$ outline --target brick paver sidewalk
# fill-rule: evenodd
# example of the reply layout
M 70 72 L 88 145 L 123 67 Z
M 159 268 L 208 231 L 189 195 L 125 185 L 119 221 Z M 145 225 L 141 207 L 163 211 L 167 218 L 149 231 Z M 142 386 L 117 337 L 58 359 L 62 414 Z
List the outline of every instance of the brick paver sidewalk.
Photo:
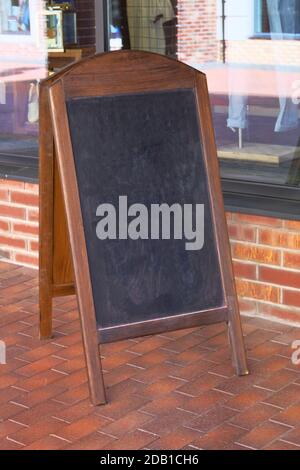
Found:
M 37 272 L 0 261 L 0 339 L 7 343 L 7 365 L 0 365 L 0 449 L 224 449 L 300 449 L 300 367 L 291 362 L 291 343 L 300 338 L 300 329 L 256 319 L 244 318 L 243 323 L 251 373 L 248 377 L 236 378 L 231 365 L 225 325 L 222 324 L 115 343 L 101 347 L 109 405 L 94 408 L 90 404 L 75 297 L 68 297 L 55 302 L 54 339 L 44 342 L 38 340 Z

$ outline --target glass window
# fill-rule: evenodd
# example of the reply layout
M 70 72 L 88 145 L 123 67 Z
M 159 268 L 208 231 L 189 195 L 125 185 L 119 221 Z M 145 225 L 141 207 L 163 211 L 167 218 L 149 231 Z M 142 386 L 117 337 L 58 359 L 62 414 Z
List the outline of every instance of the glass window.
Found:
M 0 176 L 18 176 L 20 163 L 24 166 L 23 176 L 32 172 L 26 167 L 34 165 L 37 170 L 38 154 L 38 113 L 39 81 L 73 61 L 95 52 L 95 45 L 100 33 L 101 27 L 96 31 L 96 17 L 100 17 L 100 6 L 105 5 L 107 13 L 106 43 L 109 50 L 124 49 L 146 50 L 177 58 L 207 74 L 219 157 L 224 186 L 230 193 L 257 194 L 277 196 L 279 190 L 286 200 L 299 200 L 300 166 L 299 112 L 300 92 L 300 0 L 149 0 L 71 0 L 67 2 L 60 0 L 0 0 Z
M 300 99 L 300 0 L 225 0 L 173 0 L 110 0 L 109 5 L 109 44 L 111 49 L 128 48 L 150 51 L 175 57 L 207 74 L 220 164 L 224 181 L 258 183 L 284 187 L 297 187 L 300 183 L 299 103 Z
M 39 92 L 38 85 L 40 80 L 46 77 L 47 73 L 46 63 L 47 59 L 45 40 L 44 13 L 44 2 L 40 0 L 0 0 L 0 154 L 1 176 L 5 176 L 12 170 L 16 177 L 20 171 L 19 162 L 30 173 L 29 157 L 37 159 L 38 155 L 38 102 Z
M 0 178 L 7 177 L 29 180 L 37 178 L 38 170 L 39 97 L 39 82 L 50 74 L 83 57 L 94 53 L 96 40 L 95 9 L 95 0 L 90 0 L 0 0 Z

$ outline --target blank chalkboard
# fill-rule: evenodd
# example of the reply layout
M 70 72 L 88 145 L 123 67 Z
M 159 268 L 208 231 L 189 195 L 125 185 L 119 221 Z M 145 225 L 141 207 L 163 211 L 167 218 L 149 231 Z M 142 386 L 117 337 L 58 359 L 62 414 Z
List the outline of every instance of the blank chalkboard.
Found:
M 67 108 L 86 242 L 97 322 L 98 328 L 106 328 L 219 307 L 225 303 L 213 229 L 207 177 L 203 159 L 194 90 L 177 90 L 166 92 L 158 92 L 68 100 Z M 118 209 L 120 196 L 127 196 L 129 205 L 139 203 L 151 210 L 151 204 L 194 204 L 203 204 L 205 216 L 204 245 L 201 250 L 186 251 L 186 240 L 162 240 L 130 240 L 99 240 L 96 235 L 97 222 L 96 209 L 100 204 L 109 203 Z
M 98 346 L 103 343 L 221 322 L 227 322 L 233 353 L 233 362 L 238 374 L 243 375 L 248 373 L 231 258 L 207 85 L 205 75 L 187 65 L 160 55 L 138 51 L 118 51 L 99 55 L 82 61 L 63 72 L 49 83 L 49 114 L 46 105 L 40 109 L 45 129 L 46 118 L 51 114 L 55 150 L 54 155 L 59 173 L 56 189 L 60 184 L 65 210 L 91 397 L 94 404 L 105 404 L 106 398 Z M 141 237 L 124 237 L 124 224 L 119 224 L 119 199 L 126 199 L 127 211 L 138 203 L 146 214 Z M 183 220 L 170 215 L 169 234 L 161 230 L 152 237 L 152 205 L 180 209 Z M 103 204 L 115 211 L 116 232 L 113 238 L 99 237 L 99 223 L 103 222 L 104 213 L 98 210 Z M 188 218 L 193 218 L 193 229 L 196 229 L 196 215 L 200 216 L 200 224 L 197 228 L 199 243 L 192 251 L 190 236 L 183 222 L 187 207 L 191 209 Z M 50 187 L 53 176 L 51 163 L 48 174 L 43 170 L 42 195 Z M 49 139 L 41 152 L 44 160 L 54 153 Z M 121 215 L 126 217 L 125 236 L 133 217 L 125 210 Z M 56 286 L 56 292 L 63 294 L 69 292 L 68 286 Z M 59 221 L 54 210 L 54 220 L 58 228 Z M 156 224 L 164 222 L 157 215 Z M 45 231 L 45 240 L 49 240 L 49 233 Z M 51 267 L 51 253 L 47 263 Z M 184 237 L 177 235 L 182 229 Z M 48 279 L 42 270 L 41 277 Z M 145 225 L 149 230 L 145 236 Z M 53 198 L 49 196 L 48 206 Z

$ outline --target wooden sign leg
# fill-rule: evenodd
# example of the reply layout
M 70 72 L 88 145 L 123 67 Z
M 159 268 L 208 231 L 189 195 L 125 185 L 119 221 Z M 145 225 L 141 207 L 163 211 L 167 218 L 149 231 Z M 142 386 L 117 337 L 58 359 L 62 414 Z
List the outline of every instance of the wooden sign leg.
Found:
M 95 348 L 99 351 L 98 344 L 92 344 L 93 342 L 89 337 L 89 339 L 83 334 L 84 347 L 87 370 L 91 401 L 94 406 L 107 404 L 107 402 L 101 362 L 100 354 L 95 355 Z
M 42 285 L 40 280 L 39 294 L 40 314 L 40 339 L 44 340 L 52 338 L 52 296 L 48 289 L 46 285 Z
M 53 241 L 53 227 L 51 221 L 53 221 L 53 203 L 51 187 L 46 184 L 40 190 L 42 194 L 40 196 L 40 231 L 39 260 L 39 303 L 40 325 L 40 339 L 48 339 L 52 337 L 52 310 L 53 284 L 52 280 L 53 262 L 53 255 L 52 251 Z
M 61 297 L 75 294 L 74 287 L 74 276 L 71 257 L 63 199 L 55 152 L 54 140 L 49 109 L 48 98 L 49 89 L 44 83 L 41 87 L 40 100 L 40 165 L 39 170 L 40 192 L 39 217 L 40 236 L 39 257 L 39 285 L 40 339 L 48 339 L 52 337 L 52 298 Z
M 76 179 L 76 173 L 72 153 L 72 145 L 68 127 L 62 124 L 67 122 L 67 112 L 63 87 L 61 82 L 57 81 L 50 90 L 51 114 L 56 145 L 58 170 L 60 178 L 62 193 L 67 221 L 70 245 L 72 252 L 76 289 L 84 348 L 86 362 L 92 403 L 97 405 L 106 403 L 105 391 L 99 349 L 98 333 L 92 288 L 89 271 L 88 259 L 81 211 L 79 194 Z
M 247 363 L 246 355 L 243 336 L 238 304 L 237 299 L 231 298 L 228 299 L 229 303 L 228 310 L 228 328 L 230 344 L 231 344 L 232 356 L 233 365 L 236 371 L 236 374 L 240 376 L 247 375 L 249 374 Z
M 47 339 L 52 337 L 52 304 L 53 288 L 52 284 L 53 260 L 53 135 L 51 131 L 50 118 L 47 95 L 47 91 L 42 85 L 40 93 L 40 155 L 39 170 L 40 192 L 39 217 L 39 241 L 39 289 L 40 339 Z

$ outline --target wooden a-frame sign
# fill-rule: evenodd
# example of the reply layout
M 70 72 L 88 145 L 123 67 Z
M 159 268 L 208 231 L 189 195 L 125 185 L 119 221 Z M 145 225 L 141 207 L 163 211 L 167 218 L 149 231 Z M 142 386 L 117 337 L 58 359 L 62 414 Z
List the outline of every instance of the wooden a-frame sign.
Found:
M 52 334 L 52 298 L 77 293 L 85 354 L 92 402 L 96 405 L 106 401 L 98 344 L 122 339 L 227 321 L 234 365 L 238 376 L 248 372 L 232 265 L 206 79 L 205 75 L 184 64 L 157 54 L 131 51 L 118 51 L 87 58 L 65 69 L 42 83 L 40 107 L 40 338 L 49 338 Z M 202 250 L 186 251 L 183 240 L 100 240 L 96 238 L 97 203 L 115 203 L 125 193 L 130 203 L 159 203 L 204 204 L 204 244 Z

